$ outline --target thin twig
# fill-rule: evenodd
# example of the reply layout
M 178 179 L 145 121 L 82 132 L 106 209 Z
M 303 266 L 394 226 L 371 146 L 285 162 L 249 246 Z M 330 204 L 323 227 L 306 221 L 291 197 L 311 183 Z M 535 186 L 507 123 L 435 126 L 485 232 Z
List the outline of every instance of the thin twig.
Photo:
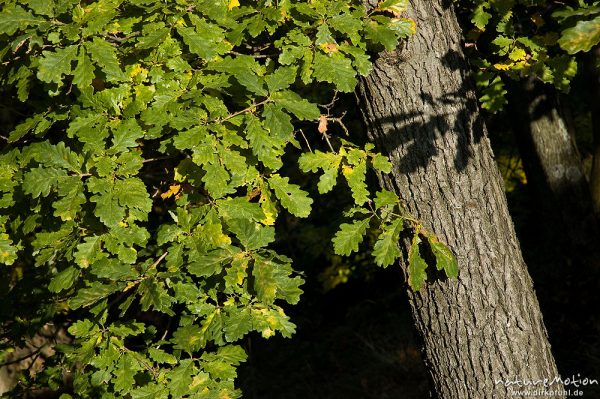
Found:
M 153 269 L 157 267 L 164 258 L 168 255 L 168 251 L 167 251 L 161 255 L 147 270 L 147 271 Z
M 163 156 L 159 157 L 153 158 L 143 160 L 142 163 L 147 163 L 161 160 L 165 160 L 167 159 L 174 158 L 171 156 Z
M 309 142 L 306 137 L 302 129 L 299 129 L 299 131 L 304 139 L 307 145 L 309 150 L 312 153 L 313 152 L 309 143 Z
M 329 147 L 333 153 L 337 153 L 334 149 L 329 139 L 329 135 L 328 137 L 327 133 L 324 133 L 322 134 L 326 141 Z
M 252 55 L 253 58 L 273 58 L 277 56 L 277 54 L 255 54 L 257 55 Z M 230 54 L 242 56 L 247 55 L 249 54 L 240 53 L 235 51 L 229 51 Z
M 337 101 L 337 97 L 339 93 L 336 89 L 334 92 L 334 94 L 332 99 L 329 104 L 319 105 L 319 106 L 326 109 L 328 111 L 328 115 L 326 116 L 329 116 L 331 108 L 334 106 Z
M 116 42 L 118 42 L 120 43 L 125 41 L 129 39 L 140 35 L 140 32 L 135 32 L 131 34 L 122 38 L 121 38 L 117 36 L 107 34 L 103 36 L 105 37 Z
M 271 101 L 271 100 L 272 99 L 268 98 L 260 102 L 252 104 L 252 105 L 242 110 L 233 113 L 221 119 L 217 119 L 216 122 L 223 122 L 233 118 L 239 115 L 250 111 L 254 109 Z
M 346 135 L 347 136 L 349 136 L 349 132 L 342 119 L 345 117 L 346 113 L 346 111 L 345 111 L 338 117 L 327 117 L 328 121 L 331 121 L 337 123 L 342 128 Z
M 33 351 L 19 358 L 8 361 L 1 363 L 0 364 L 0 368 L 3 367 L 13 364 L 18 363 L 34 356 L 40 352 L 43 348 L 46 345 L 42 345 L 44 346 L 37 348 Z

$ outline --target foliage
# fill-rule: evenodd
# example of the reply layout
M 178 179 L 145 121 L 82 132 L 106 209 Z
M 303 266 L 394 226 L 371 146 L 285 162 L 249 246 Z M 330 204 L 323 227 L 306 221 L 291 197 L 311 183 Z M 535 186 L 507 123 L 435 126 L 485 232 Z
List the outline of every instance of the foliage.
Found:
M 503 107 L 506 102 L 506 79 L 518 79 L 529 76 L 533 76 L 564 91 L 568 90 L 570 82 L 577 72 L 577 61 L 573 54 L 582 51 L 588 51 L 600 41 L 600 7 L 597 2 L 593 3 L 580 2 L 574 7 L 569 6 L 565 7 L 563 2 L 540 0 L 467 0 L 460 4 L 468 14 L 473 28 L 468 32 L 469 47 L 477 50 L 473 61 L 478 70 L 476 77 L 481 96 L 480 100 L 483 108 L 495 112 Z
M 74 369 L 73 392 L 77 397 L 190 398 L 229 398 L 241 396 L 234 384 L 236 368 L 247 356 L 236 342 L 254 330 L 266 338 L 278 333 L 288 338 L 296 328 L 280 305 L 298 303 L 303 279 L 292 268 L 291 259 L 274 250 L 275 225 L 285 212 L 300 218 L 310 215 L 314 201 L 295 180 L 299 170 L 286 157 L 302 147 L 297 139 L 301 126 L 327 138 L 331 151 L 305 151 L 298 162 L 302 172 L 323 172 L 317 185 L 321 194 L 334 189 L 341 171 L 356 204 L 333 241 L 337 254 L 355 252 L 369 226 L 382 230 L 372 252 L 378 265 L 389 266 L 401 255 L 397 244 L 402 231 L 414 233 L 412 256 L 419 265 L 418 278 L 411 275 L 410 286 L 417 291 L 424 284 L 423 261 L 416 247 L 424 237 L 448 276 L 456 276 L 456 260 L 403 211 L 396 195 L 380 190 L 373 199 L 365 181 L 369 168 L 388 174 L 392 165 L 370 145 L 360 148 L 344 140 L 329 140 L 326 117 L 317 104 L 337 91 L 352 92 L 359 76 L 367 74 L 371 68 L 368 50 L 393 49 L 399 40 L 414 32 L 414 22 L 402 17 L 407 1 L 387 0 L 367 14 L 361 2 L 331 1 L 292 2 L 288 0 L 251 2 L 194 0 L 159 2 L 147 0 L 49 1 L 13 0 L 4 3 L 0 16 L 3 104 L 12 126 L 0 155 L 0 260 L 6 288 L 2 313 L 14 315 L 12 344 L 24 328 L 32 329 L 58 316 L 69 321 L 73 344 L 60 347 L 57 358 L 33 384 L 57 388 L 65 366 Z M 26 310 L 13 306 L 34 280 L 40 305 Z

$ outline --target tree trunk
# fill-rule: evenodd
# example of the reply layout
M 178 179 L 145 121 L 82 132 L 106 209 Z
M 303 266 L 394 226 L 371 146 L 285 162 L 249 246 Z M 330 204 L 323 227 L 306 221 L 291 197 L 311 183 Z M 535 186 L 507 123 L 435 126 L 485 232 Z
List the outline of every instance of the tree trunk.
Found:
M 590 104 L 592 119 L 593 145 L 593 160 L 592 169 L 590 177 L 590 187 L 592 195 L 593 207 L 597 218 L 600 220 L 600 69 L 600 45 L 594 47 L 588 56 L 586 64 L 590 87 Z
M 512 97 L 509 102 L 509 114 L 512 118 L 512 123 L 528 182 L 533 189 L 541 208 L 541 220 L 556 236 L 556 247 L 570 259 L 576 258 L 578 254 L 591 253 L 597 245 L 597 233 L 596 222 L 592 209 L 592 198 L 581 160 L 573 135 L 570 133 L 556 92 L 533 77 L 511 89 Z
M 409 294 L 417 329 L 423 340 L 425 358 L 437 397 L 445 399 L 466 398 L 520 398 L 519 390 L 533 391 L 544 387 L 505 386 L 495 380 L 525 380 L 552 379 L 558 376 L 532 282 L 523 259 L 508 210 L 501 177 L 494 161 L 484 125 L 480 118 L 476 99 L 461 46 L 461 35 L 451 3 L 444 0 L 411 0 L 411 13 L 418 26 L 417 33 L 401 52 L 383 54 L 376 61 L 373 72 L 361 82 L 359 93 L 370 139 L 388 156 L 395 167 L 392 175 L 381 178 L 383 185 L 399 194 L 410 211 L 452 248 L 459 260 L 460 274 L 458 280 L 432 279 L 421 292 Z M 544 397 L 565 397 L 558 394 Z M 559 383 L 552 389 L 563 388 Z

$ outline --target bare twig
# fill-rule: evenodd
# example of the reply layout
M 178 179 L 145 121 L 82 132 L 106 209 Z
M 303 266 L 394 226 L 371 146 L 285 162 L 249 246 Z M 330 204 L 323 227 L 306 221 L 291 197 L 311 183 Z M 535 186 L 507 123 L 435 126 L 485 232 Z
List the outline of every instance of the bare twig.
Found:
M 161 160 L 165 160 L 167 159 L 174 158 L 171 156 L 163 156 L 154 158 L 146 159 L 145 159 L 141 162 L 143 163 L 147 163 Z
M 21 357 L 14 359 L 1 363 L 0 364 L 0 368 L 3 367 L 7 366 L 12 364 L 19 363 L 32 357 L 36 355 L 43 349 L 45 345 L 40 346 L 42 347 L 37 348 L 33 351 Z
M 256 103 L 255 103 L 248 107 L 239 111 L 233 113 L 223 118 L 216 120 L 212 122 L 223 122 L 233 118 L 238 115 L 243 114 L 252 110 L 271 101 L 271 100 L 272 99 L 268 98 L 260 102 Z
M 113 35 L 108 34 L 104 35 L 104 37 L 112 41 L 114 41 L 120 43 L 132 38 L 140 35 L 140 32 L 136 32 L 124 37 L 120 37 Z
M 309 142 L 306 137 L 302 129 L 299 129 L 300 134 L 301 134 L 305 141 L 309 150 L 312 153 L 313 152 L 309 143 Z
M 167 251 L 161 255 L 147 270 L 150 270 L 156 268 L 165 258 L 168 254 L 168 251 Z

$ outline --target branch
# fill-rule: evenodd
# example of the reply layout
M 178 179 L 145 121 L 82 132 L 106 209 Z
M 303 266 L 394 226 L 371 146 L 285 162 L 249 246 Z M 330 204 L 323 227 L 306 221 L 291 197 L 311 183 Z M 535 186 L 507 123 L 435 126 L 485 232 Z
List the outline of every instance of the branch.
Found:
M 7 366 L 12 364 L 19 363 L 36 355 L 42 350 L 45 345 L 45 344 L 38 348 L 37 348 L 33 351 L 19 358 L 14 359 L 6 362 L 0 363 L 0 368 L 3 367 Z
M 239 115 L 250 111 L 254 109 L 271 101 L 271 100 L 272 99 L 268 98 L 260 102 L 252 104 L 252 105 L 242 110 L 233 113 L 221 119 L 218 119 L 213 122 L 223 122 L 233 118 Z

